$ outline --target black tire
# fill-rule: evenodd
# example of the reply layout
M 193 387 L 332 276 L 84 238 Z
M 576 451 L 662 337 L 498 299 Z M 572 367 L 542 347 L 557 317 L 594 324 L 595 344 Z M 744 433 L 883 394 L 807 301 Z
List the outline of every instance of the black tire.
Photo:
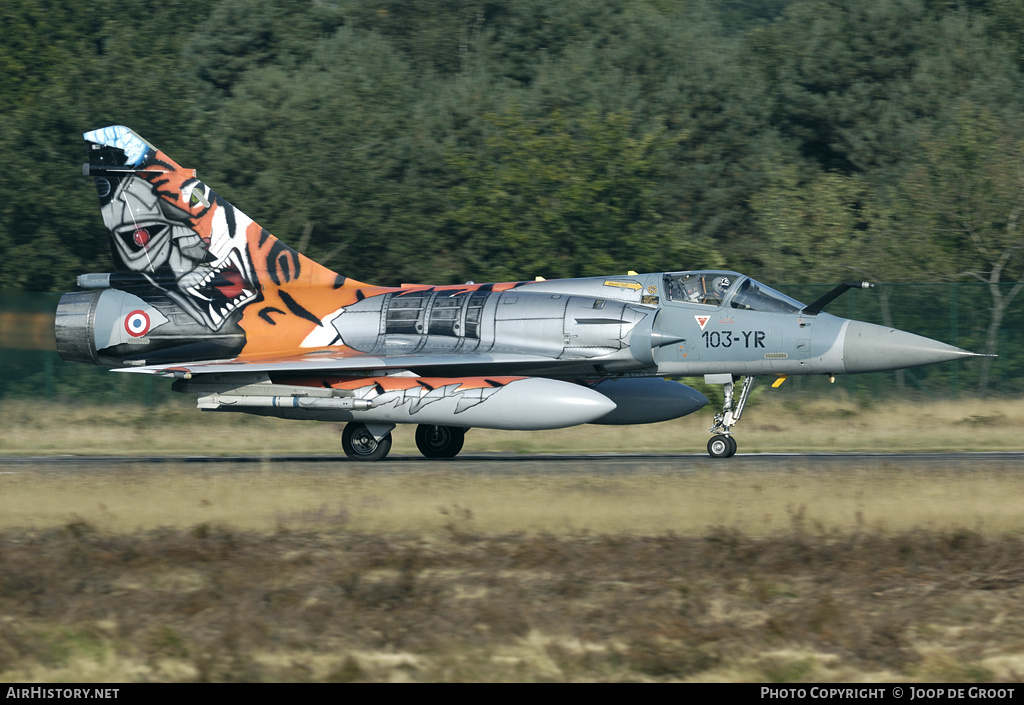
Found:
M 727 439 L 730 445 L 730 449 L 726 457 L 732 457 L 737 452 L 738 446 L 737 442 L 733 436 L 726 436 Z
M 461 450 L 464 444 L 466 429 L 459 427 L 453 427 L 438 425 L 425 424 L 417 426 L 415 437 L 417 447 L 423 456 L 430 458 L 454 458 Z
M 734 441 L 730 443 L 730 437 L 723 435 L 716 435 L 711 438 L 707 445 L 708 454 L 712 457 L 717 458 L 726 458 L 731 456 L 735 451 L 736 447 Z
M 370 433 L 365 424 L 358 422 L 351 422 L 345 426 L 342 437 L 342 447 L 349 460 L 369 462 L 383 460 L 388 454 L 392 446 L 392 437 L 390 432 L 378 441 Z

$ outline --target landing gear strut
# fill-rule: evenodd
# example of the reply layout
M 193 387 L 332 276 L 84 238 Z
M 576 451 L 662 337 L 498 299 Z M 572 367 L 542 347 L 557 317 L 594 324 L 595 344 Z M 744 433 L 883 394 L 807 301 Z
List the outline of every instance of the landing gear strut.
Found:
M 417 447 L 423 456 L 429 458 L 453 458 L 460 452 L 463 446 L 466 428 L 424 424 L 417 427 L 415 436 Z
M 716 434 L 709 441 L 707 447 L 710 457 L 725 458 L 733 456 L 737 450 L 737 442 L 732 436 L 732 428 L 740 419 L 754 381 L 754 376 L 746 376 L 742 378 L 741 389 L 735 408 L 733 406 L 734 388 L 735 380 L 732 375 L 705 375 L 705 382 L 711 384 L 716 384 L 720 383 L 724 385 L 724 403 L 722 413 L 716 414 L 710 433 Z

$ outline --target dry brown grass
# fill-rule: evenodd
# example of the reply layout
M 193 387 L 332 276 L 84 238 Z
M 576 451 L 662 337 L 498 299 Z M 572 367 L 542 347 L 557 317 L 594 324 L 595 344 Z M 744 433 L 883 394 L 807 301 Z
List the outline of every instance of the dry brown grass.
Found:
M 817 457 L 757 470 L 696 459 L 607 457 L 579 461 L 572 469 L 534 458 L 501 463 L 402 461 L 373 465 L 318 461 L 285 468 L 268 463 L 4 466 L 0 475 L 0 679 L 7 681 L 535 681 L 697 680 L 702 681 L 1020 681 L 1024 675 L 1024 537 L 1024 475 L 1012 459 L 973 467 L 870 463 L 851 469 Z M 250 453 L 255 442 L 268 452 L 338 452 L 333 426 L 199 414 L 189 409 L 25 410 L 4 406 L 1 452 L 50 452 L 125 452 L 126 445 L 141 452 Z M 971 447 L 964 439 L 989 437 L 1019 451 L 1020 405 L 1003 406 L 988 420 L 984 407 L 963 404 L 889 410 L 906 425 L 896 434 L 876 412 L 854 406 L 798 412 L 781 405 L 744 418 L 743 450 L 770 443 L 824 444 L 859 428 L 860 448 L 933 449 Z M 637 429 L 586 428 L 547 434 L 472 433 L 473 450 L 505 449 L 512 440 L 534 444 L 520 450 L 636 450 L 702 451 L 706 419 Z M 60 440 L 55 429 L 73 429 L 76 441 Z
M 4 531 L 0 536 L 0 678 L 10 681 L 196 680 L 201 681 L 524 681 L 715 680 L 768 681 L 1019 681 L 1024 673 L 1022 539 L 1018 536 L 988 538 L 971 531 L 814 533 L 797 524 L 785 535 L 759 539 L 725 527 L 698 536 L 480 534 L 467 514 L 460 525 L 438 535 L 379 536 L 332 529 L 315 531 L 241 532 L 209 524 L 131 534 L 105 533 L 82 521 L 40 531 Z
M 899 467 L 673 470 L 663 465 L 550 472 L 538 461 L 518 461 L 509 475 L 475 472 L 476 464 L 398 463 L 381 472 L 355 464 L 312 464 L 299 471 L 239 464 L 37 468 L 8 464 L 0 489 L 0 680 L 21 681 L 595 680 L 860 681 L 1018 681 L 1024 673 L 1024 554 L 1021 472 L 1010 464 L 930 470 Z
M 756 537 L 789 531 L 795 517 L 819 530 L 847 532 L 866 528 L 883 532 L 963 528 L 989 535 L 1024 531 L 1024 475 L 1013 461 L 992 461 L 978 468 L 864 463 L 857 467 L 830 466 L 826 459 L 794 459 L 776 467 L 748 469 L 719 461 L 664 458 L 625 460 L 606 458 L 580 462 L 567 471 L 562 464 L 528 459 L 500 463 L 407 461 L 370 466 L 342 461 L 282 466 L 257 463 L 115 465 L 108 468 L 75 464 L 42 468 L 9 464 L 0 478 L 0 528 L 49 528 L 81 519 L 103 531 L 128 532 L 164 527 L 187 528 L 204 522 L 255 531 L 342 527 L 349 531 L 384 534 L 443 532 L 452 519 L 439 509 L 470 508 L 477 530 L 490 534 L 527 531 L 560 535 L 577 532 L 654 535 L 667 532 L 700 534 L 712 526 L 727 526 Z

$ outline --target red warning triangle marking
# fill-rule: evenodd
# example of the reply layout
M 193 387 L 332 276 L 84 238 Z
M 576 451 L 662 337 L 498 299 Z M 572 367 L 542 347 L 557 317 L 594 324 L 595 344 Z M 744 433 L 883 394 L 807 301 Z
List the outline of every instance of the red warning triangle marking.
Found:
M 710 319 L 710 316 L 704 315 L 694 315 L 695 320 L 697 321 L 702 331 Z

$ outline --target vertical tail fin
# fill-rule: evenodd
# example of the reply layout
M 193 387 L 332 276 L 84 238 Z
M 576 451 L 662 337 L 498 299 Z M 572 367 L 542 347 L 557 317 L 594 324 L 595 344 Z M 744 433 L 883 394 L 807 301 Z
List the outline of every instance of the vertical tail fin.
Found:
M 94 178 L 105 225 L 109 232 L 112 257 L 121 278 L 137 279 L 141 287 L 159 289 L 194 319 L 211 330 L 219 330 L 228 321 L 239 321 L 246 306 L 266 298 L 292 300 L 280 287 L 294 283 L 338 289 L 347 283 L 342 277 L 291 249 L 197 179 L 195 170 L 183 168 L 126 126 L 111 126 L 83 134 L 89 145 L 89 160 L 82 172 Z

